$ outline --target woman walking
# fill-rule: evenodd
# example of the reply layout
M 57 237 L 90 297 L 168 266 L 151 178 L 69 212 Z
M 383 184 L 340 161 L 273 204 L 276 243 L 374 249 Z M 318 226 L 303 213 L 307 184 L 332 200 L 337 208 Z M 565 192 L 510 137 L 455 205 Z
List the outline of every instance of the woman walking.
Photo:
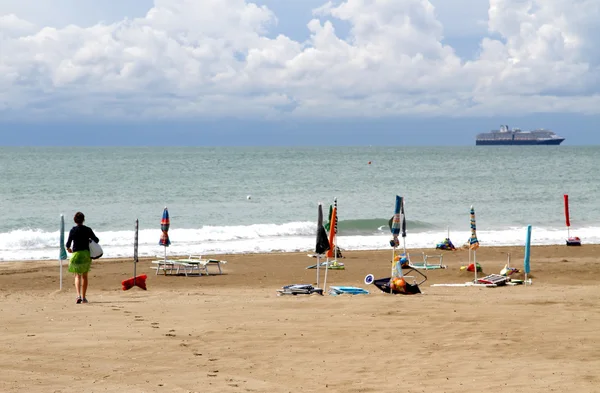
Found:
M 86 295 L 88 284 L 88 273 L 90 269 L 92 260 L 90 255 L 89 244 L 90 239 L 99 242 L 99 240 L 94 233 L 92 229 L 84 225 L 85 217 L 82 212 L 77 212 L 74 216 L 74 221 L 76 225 L 70 230 L 66 246 L 68 252 L 73 254 L 70 260 L 68 271 L 75 274 L 74 280 L 77 293 L 76 304 L 87 303 Z M 73 246 L 71 249 L 71 243 Z

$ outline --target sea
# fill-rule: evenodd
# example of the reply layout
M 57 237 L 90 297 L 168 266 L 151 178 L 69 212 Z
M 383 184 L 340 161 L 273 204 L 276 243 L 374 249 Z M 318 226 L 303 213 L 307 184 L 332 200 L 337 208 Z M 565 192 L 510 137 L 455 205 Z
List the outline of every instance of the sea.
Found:
M 528 225 L 532 225 L 532 245 L 564 244 L 568 235 L 581 237 L 583 244 L 600 243 L 600 146 L 522 146 L 402 147 L 363 146 L 359 147 L 0 147 L 0 206 L 3 213 L 0 222 L 0 261 L 25 260 L 55 260 L 59 258 L 60 218 L 64 214 L 67 235 L 77 211 L 85 213 L 86 223 L 98 236 L 106 258 L 133 258 L 135 223 L 139 219 L 139 256 L 182 256 L 192 254 L 215 256 L 226 253 L 313 252 L 315 247 L 318 205 L 322 204 L 326 221 L 329 208 L 337 199 L 338 225 L 337 245 L 343 250 L 389 249 L 391 236 L 387 221 L 393 216 L 396 195 L 404 196 L 408 235 L 404 239 L 407 248 L 433 248 L 447 237 L 458 247 L 470 237 L 470 207 L 475 209 L 477 234 L 481 246 L 524 245 Z M 159 246 L 161 217 L 166 206 L 170 215 L 169 237 L 172 244 L 167 248 Z M 565 223 L 564 193 L 569 195 L 570 228 Z

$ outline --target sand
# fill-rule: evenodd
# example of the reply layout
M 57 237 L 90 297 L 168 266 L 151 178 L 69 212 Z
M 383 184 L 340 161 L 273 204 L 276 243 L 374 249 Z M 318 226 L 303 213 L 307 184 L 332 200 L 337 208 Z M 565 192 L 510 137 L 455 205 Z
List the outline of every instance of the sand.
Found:
M 411 296 L 388 295 L 362 282 L 368 272 L 379 278 L 389 277 L 391 251 L 345 252 L 346 271 L 329 271 L 329 284 L 360 286 L 372 293 L 360 296 L 276 296 L 276 290 L 286 284 L 315 282 L 315 270 L 304 269 L 315 261 L 304 254 L 228 255 L 223 275 L 195 277 L 153 275 L 149 259 L 138 262 L 138 273 L 148 273 L 148 292 L 137 288 L 122 292 L 119 282 L 133 275 L 133 261 L 101 259 L 93 263 L 87 305 L 76 305 L 71 275 L 65 271 L 65 288 L 59 292 L 58 262 L 0 262 L 0 392 L 431 392 L 600 392 L 600 324 L 599 245 L 559 246 L 533 247 L 531 260 L 533 285 L 495 288 L 464 288 L 430 287 L 431 283 L 463 283 L 473 276 L 458 269 L 468 261 L 467 251 L 445 252 L 444 261 L 448 269 L 427 272 L 428 281 L 422 285 L 423 294 Z M 499 273 L 510 252 L 514 267 L 523 267 L 523 247 L 481 247 L 477 254 L 485 273 Z

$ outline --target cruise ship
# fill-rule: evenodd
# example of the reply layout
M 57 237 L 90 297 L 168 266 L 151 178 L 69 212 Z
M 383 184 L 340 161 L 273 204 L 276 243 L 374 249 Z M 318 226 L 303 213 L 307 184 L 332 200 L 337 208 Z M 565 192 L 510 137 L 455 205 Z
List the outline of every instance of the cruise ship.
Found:
M 557 135 L 552 131 L 544 129 L 538 129 L 530 131 L 523 131 L 518 128 L 510 129 L 508 125 L 502 125 L 499 130 L 495 130 L 485 133 L 481 133 L 476 136 L 476 145 L 559 145 L 566 139 Z

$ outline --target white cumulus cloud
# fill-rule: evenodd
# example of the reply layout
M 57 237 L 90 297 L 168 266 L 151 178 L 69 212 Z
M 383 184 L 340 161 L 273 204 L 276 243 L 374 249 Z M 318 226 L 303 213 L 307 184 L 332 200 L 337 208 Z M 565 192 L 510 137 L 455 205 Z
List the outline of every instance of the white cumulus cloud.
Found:
M 230 116 L 287 117 L 431 115 L 463 116 L 539 112 L 599 112 L 600 49 L 593 42 L 600 32 L 600 3 L 596 0 L 489 0 L 488 35 L 480 38 L 480 52 L 476 59 L 462 60 L 445 40 L 444 28 L 434 6 L 427 0 L 349 0 L 324 3 L 306 23 L 310 38 L 302 43 L 283 35 L 274 36 L 270 33 L 279 20 L 270 9 L 246 0 L 157 0 L 143 17 L 87 26 L 39 27 L 13 14 L 0 15 L 0 114 L 5 118 L 72 118 L 78 116 L 132 118 L 182 118 Z M 347 34 L 338 33 L 334 27 L 339 20 L 350 26 Z

